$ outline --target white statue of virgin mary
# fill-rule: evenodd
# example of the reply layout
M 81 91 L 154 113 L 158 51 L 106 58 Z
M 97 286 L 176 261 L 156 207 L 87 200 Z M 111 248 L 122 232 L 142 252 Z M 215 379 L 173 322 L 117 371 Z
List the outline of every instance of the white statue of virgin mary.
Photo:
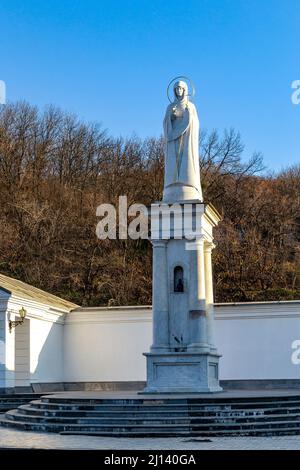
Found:
M 202 202 L 202 193 L 200 179 L 199 156 L 199 121 L 195 105 L 189 101 L 188 94 L 188 87 L 186 82 L 179 80 L 174 85 L 174 101 L 167 108 L 164 120 L 165 154 L 165 173 L 163 202 L 172 202 L 190 200 L 197 200 Z

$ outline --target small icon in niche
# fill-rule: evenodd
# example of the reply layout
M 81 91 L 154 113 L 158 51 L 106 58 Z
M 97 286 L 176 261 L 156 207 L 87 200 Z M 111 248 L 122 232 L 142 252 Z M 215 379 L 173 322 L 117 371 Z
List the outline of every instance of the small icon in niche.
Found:
M 183 283 L 182 279 L 179 279 L 177 283 L 175 291 L 178 292 L 183 292 Z
M 183 268 L 180 266 L 176 266 L 174 269 L 174 292 L 184 292 L 183 275 Z

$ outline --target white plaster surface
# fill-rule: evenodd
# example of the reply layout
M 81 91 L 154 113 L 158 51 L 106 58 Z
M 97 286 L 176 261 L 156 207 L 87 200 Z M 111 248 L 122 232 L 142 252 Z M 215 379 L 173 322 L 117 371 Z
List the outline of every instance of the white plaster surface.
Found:
M 142 381 L 146 379 L 145 360 L 141 353 L 149 351 L 152 339 L 152 316 L 151 307 L 125 307 L 108 309 L 84 309 L 67 314 L 64 330 L 64 381 Z M 291 358 L 293 352 L 292 343 L 295 339 L 300 339 L 300 301 L 293 302 L 272 302 L 248 304 L 224 304 L 215 306 L 215 322 L 218 350 L 223 356 L 220 360 L 220 379 L 232 380 L 251 379 L 300 379 L 300 365 L 293 364 Z
M 6 308 L 11 312 L 17 312 L 23 304 L 28 311 L 28 319 L 30 323 L 30 364 L 31 382 L 90 381 L 144 381 L 146 377 L 146 362 L 143 353 L 149 351 L 152 340 L 152 307 L 88 308 L 67 313 L 65 319 L 62 312 L 51 312 L 44 307 L 27 303 L 19 299 L 7 301 L 2 299 L 0 318 L 0 387 L 11 387 L 15 385 L 15 332 L 9 333 Z M 215 306 L 215 315 L 216 341 L 219 351 L 223 356 L 220 360 L 220 379 L 234 380 L 269 379 L 300 379 L 300 364 L 292 364 L 292 355 L 295 351 L 292 347 L 293 342 L 300 339 L 300 300 L 289 302 L 268 302 L 248 304 L 224 304 Z
M 23 387 L 35 382 L 63 382 L 63 339 L 64 311 L 50 308 L 50 306 L 34 301 L 15 297 L 0 289 L 0 388 L 10 388 L 16 386 Z M 27 313 L 25 323 L 9 330 L 9 320 L 20 320 L 19 311 L 23 306 Z

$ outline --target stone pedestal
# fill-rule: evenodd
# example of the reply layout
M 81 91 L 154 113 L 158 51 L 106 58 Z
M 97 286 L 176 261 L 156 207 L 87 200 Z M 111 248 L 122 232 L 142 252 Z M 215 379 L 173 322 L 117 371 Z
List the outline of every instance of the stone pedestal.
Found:
M 218 373 L 219 354 L 208 353 L 170 352 L 161 354 L 149 353 L 145 353 L 147 360 L 147 385 L 143 393 L 198 393 L 219 392 L 223 389 L 219 386 Z
M 213 293 L 211 253 L 213 246 L 213 229 L 221 218 L 212 206 L 198 200 L 179 202 L 172 205 L 165 203 L 151 205 L 151 238 L 153 246 L 153 343 L 149 353 L 145 353 L 147 361 L 147 385 L 143 393 L 186 393 L 217 392 L 222 390 L 219 384 L 219 357 L 214 338 Z

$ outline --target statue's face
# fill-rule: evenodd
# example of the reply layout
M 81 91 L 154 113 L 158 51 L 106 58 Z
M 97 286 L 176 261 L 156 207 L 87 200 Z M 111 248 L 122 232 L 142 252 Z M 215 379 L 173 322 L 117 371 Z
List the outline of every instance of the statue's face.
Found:
M 178 98 L 182 98 L 184 95 L 185 90 L 184 89 L 182 86 L 178 85 L 175 88 L 175 93 Z

